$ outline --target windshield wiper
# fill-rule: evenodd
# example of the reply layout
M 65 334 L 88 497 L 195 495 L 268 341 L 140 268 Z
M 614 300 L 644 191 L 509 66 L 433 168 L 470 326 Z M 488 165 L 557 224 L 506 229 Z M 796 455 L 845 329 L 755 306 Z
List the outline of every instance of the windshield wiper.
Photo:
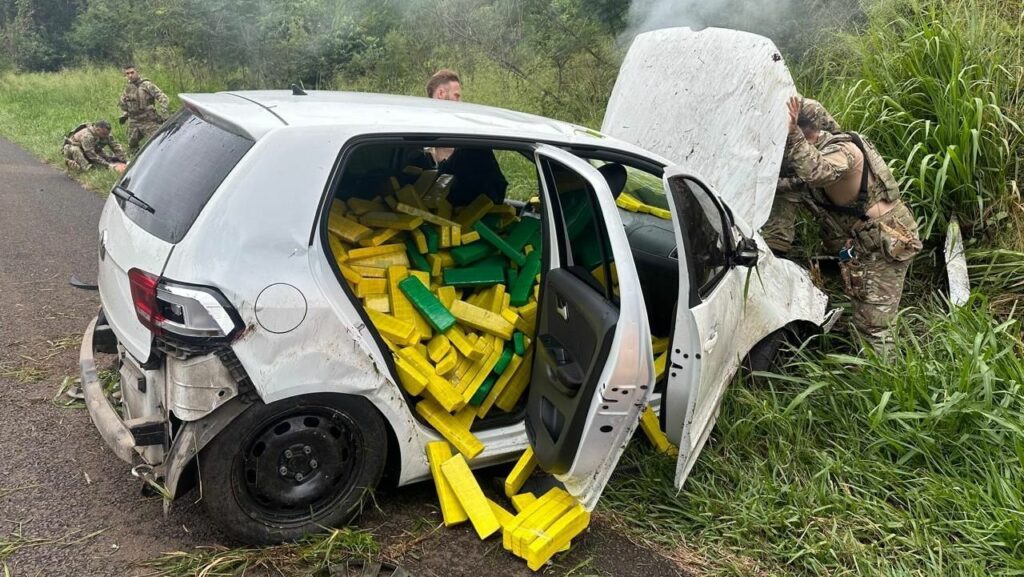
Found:
M 155 214 L 155 209 L 150 205 L 138 197 L 132 192 L 126 188 L 120 185 L 116 185 L 112 190 L 112 194 L 123 201 L 130 202 L 143 209 L 151 214 Z

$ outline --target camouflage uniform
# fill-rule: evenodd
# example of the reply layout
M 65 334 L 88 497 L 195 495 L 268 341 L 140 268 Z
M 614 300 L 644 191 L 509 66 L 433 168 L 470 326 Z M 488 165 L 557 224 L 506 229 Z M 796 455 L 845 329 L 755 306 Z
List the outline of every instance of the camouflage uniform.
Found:
M 784 158 L 783 164 L 770 216 L 761 231 L 762 236 L 770 248 L 778 254 L 786 254 L 791 250 L 796 234 L 795 227 L 799 214 L 810 191 L 804 182 L 794 174 L 788 162 L 788 158 Z M 801 113 L 810 119 L 817 129 L 832 133 L 839 133 L 840 126 L 822 104 L 815 100 L 804 98 L 801 105 Z M 826 243 L 826 248 L 833 253 L 837 253 L 839 249 L 834 247 L 834 233 L 823 224 L 821 234 Z M 845 238 L 840 239 L 840 249 Z
M 137 149 L 139 145 L 155 133 L 166 118 L 168 113 L 168 98 L 152 81 L 140 78 L 136 81 L 128 81 L 119 99 L 119 106 L 125 113 L 120 117 L 129 121 L 127 126 L 129 150 L 133 152 Z
M 899 198 L 899 187 L 884 160 L 869 142 L 861 138 L 863 153 L 856 143 L 857 135 L 820 132 L 816 144 L 808 143 L 799 127 L 791 127 L 788 137 L 786 155 L 796 175 L 811 187 L 815 202 L 828 211 L 837 225 L 847 232 L 856 257 L 842 265 L 845 290 L 854 305 L 853 324 L 863 336 L 876 343 L 884 343 L 888 326 L 897 313 L 907 270 L 913 257 L 922 247 L 918 234 L 916 221 L 911 211 Z M 868 219 L 864 212 L 882 200 L 894 204 L 889 211 L 876 218 Z M 853 192 L 857 197 L 853 203 L 838 207 L 831 202 L 833 198 L 849 197 Z M 867 169 L 866 196 L 859 190 Z
M 87 170 L 94 165 L 109 167 L 116 163 L 126 163 L 126 157 L 123 149 L 111 135 L 104 138 L 98 135 L 93 124 L 89 123 L 80 126 L 66 136 L 62 152 L 68 167 L 73 170 Z M 110 148 L 110 155 L 104 152 L 104 147 Z

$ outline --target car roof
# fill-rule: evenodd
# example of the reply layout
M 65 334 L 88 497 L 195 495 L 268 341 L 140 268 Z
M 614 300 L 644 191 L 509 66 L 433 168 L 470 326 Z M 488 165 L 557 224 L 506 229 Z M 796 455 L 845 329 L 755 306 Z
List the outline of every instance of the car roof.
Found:
M 181 94 L 180 98 L 188 108 L 213 123 L 256 140 L 273 130 L 286 126 L 338 126 L 359 127 L 362 132 L 443 133 L 503 137 L 615 149 L 657 160 L 662 159 L 635 146 L 582 126 L 525 113 L 489 106 L 419 97 L 368 93 L 308 90 L 306 95 L 297 95 L 285 90 L 263 90 Z

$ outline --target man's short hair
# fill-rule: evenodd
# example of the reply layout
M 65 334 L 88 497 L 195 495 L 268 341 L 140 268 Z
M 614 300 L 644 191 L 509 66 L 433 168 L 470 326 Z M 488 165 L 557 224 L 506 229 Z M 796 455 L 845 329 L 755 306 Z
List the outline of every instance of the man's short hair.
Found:
M 430 78 L 426 86 L 427 97 L 433 97 L 438 88 L 452 82 L 457 82 L 461 84 L 460 78 L 455 71 L 448 69 L 441 69 L 434 73 Z
M 96 121 L 93 123 L 94 127 L 107 130 L 111 130 L 112 127 L 110 123 L 106 120 L 101 119 Z

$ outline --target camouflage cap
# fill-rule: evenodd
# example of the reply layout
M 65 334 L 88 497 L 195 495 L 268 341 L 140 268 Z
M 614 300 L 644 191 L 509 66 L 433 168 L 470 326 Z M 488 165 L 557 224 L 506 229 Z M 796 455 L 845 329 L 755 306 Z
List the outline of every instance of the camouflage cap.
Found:
M 838 123 L 821 103 L 813 99 L 805 98 L 802 101 L 800 114 L 810 120 L 811 124 L 814 128 L 832 133 L 839 133 L 841 129 Z

